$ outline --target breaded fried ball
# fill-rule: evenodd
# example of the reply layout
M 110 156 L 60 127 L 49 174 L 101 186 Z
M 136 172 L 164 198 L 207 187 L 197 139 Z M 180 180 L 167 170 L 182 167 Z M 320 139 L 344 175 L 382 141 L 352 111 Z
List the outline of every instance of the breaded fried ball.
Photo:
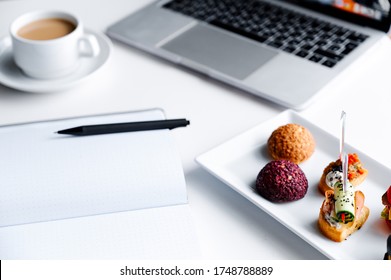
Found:
M 301 125 L 291 123 L 279 127 L 274 131 L 269 138 L 267 143 L 268 147 L 268 151 L 271 157 L 276 160 L 285 159 L 293 162 L 298 164 L 306 160 L 313 154 L 315 147 L 315 141 L 313 136 L 309 130 Z

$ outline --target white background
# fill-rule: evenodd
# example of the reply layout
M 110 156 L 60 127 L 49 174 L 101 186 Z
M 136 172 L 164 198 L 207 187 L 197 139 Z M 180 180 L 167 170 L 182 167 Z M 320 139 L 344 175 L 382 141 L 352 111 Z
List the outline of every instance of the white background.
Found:
M 164 109 L 168 118 L 187 118 L 192 122 L 189 127 L 172 131 L 180 150 L 188 188 L 188 196 L 204 259 L 324 259 L 321 254 L 263 212 L 199 167 L 194 160 L 197 156 L 285 110 L 281 107 L 193 72 L 178 67 L 120 43 L 114 42 L 114 48 L 109 63 L 85 83 L 66 91 L 45 93 L 30 93 L 20 92 L 0 85 L 0 124 L 9 124 L 29 121 L 160 107 Z M 391 85 L 390 81 L 391 49 L 389 42 L 385 42 L 361 67 L 357 66 L 332 86 L 323 92 L 319 101 L 300 113 L 305 117 L 337 136 L 339 132 L 339 117 L 342 109 L 347 112 L 347 141 L 380 162 L 391 167 L 391 111 Z M 83 0 L 53 1 L 47 0 L 21 1 L 5 1 L 0 3 L 0 36 L 6 36 L 9 24 L 15 17 L 27 11 L 44 8 L 65 10 L 78 14 L 88 28 L 103 32 L 110 24 L 152 1 L 142 0 L 117 0 L 103 1 Z

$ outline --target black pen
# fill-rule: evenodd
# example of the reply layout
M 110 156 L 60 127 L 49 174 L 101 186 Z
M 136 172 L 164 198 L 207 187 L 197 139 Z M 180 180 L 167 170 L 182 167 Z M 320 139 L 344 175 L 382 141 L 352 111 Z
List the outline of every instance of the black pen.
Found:
M 183 119 L 171 119 L 167 120 L 148 121 L 136 122 L 120 123 L 106 124 L 90 125 L 80 126 L 63 130 L 58 131 L 57 134 L 62 134 L 78 136 L 85 136 L 94 135 L 115 133 L 130 132 L 151 130 L 164 129 L 173 129 L 179 127 L 184 127 L 190 124 L 189 120 Z

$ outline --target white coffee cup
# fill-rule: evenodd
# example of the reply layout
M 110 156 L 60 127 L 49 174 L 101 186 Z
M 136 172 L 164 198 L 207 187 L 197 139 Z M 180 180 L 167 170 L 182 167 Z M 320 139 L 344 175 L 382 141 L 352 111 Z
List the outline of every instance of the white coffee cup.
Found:
M 16 64 L 25 74 L 31 77 L 41 79 L 51 79 L 65 76 L 76 70 L 82 57 L 93 57 L 98 55 L 100 50 L 98 41 L 92 34 L 85 34 L 82 23 L 76 16 L 69 13 L 58 11 L 36 11 L 22 15 L 13 21 L 10 27 L 10 35 L 12 43 L 12 47 L 13 57 Z M 47 29 L 38 29 L 42 27 Z

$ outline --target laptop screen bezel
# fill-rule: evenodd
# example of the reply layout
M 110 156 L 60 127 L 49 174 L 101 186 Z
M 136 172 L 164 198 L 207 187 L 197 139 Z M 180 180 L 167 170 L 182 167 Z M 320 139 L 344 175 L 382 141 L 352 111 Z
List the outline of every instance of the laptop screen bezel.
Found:
M 331 16 L 359 25 L 366 26 L 385 32 L 387 32 L 390 30 L 391 18 L 391 9 L 389 12 L 387 17 L 382 18 L 382 20 L 378 20 L 370 18 L 356 14 L 351 13 L 337 8 L 312 1 L 294 0 L 283 0 L 283 1 L 297 5 Z

